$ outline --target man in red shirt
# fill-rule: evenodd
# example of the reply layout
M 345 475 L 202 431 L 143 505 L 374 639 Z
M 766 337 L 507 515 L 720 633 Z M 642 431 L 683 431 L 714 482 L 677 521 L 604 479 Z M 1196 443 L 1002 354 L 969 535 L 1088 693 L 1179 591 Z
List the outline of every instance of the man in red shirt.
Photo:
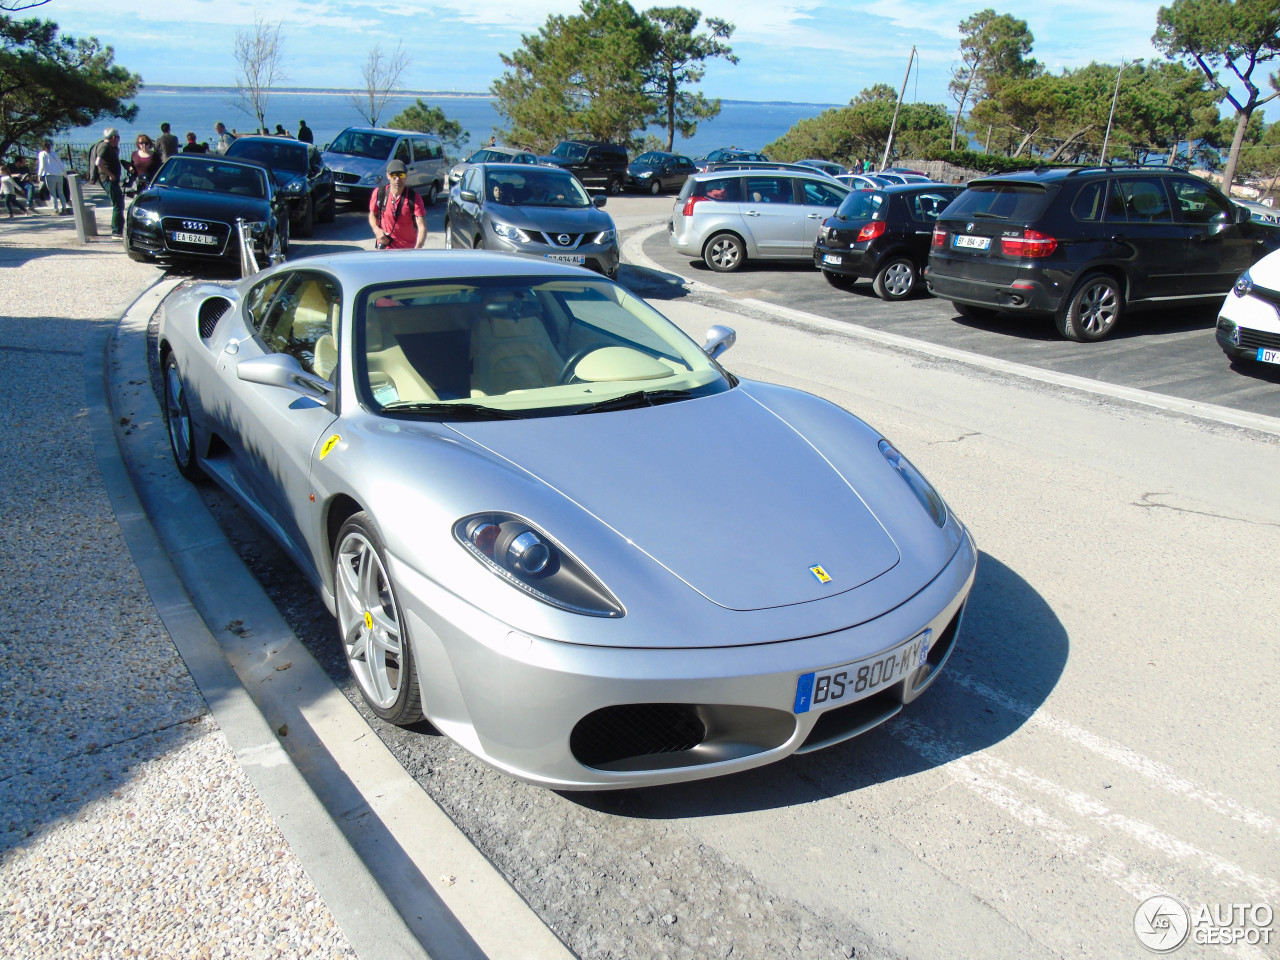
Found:
M 379 187 L 370 197 L 369 220 L 379 249 L 419 249 L 423 247 L 427 236 L 425 202 L 406 184 L 407 172 L 404 163 L 398 159 L 388 162 L 387 172 L 389 183 Z

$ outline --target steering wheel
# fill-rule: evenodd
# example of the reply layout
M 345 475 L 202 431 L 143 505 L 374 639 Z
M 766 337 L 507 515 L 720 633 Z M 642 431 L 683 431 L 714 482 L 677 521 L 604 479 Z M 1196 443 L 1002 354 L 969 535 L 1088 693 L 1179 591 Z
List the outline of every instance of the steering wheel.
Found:
M 570 383 L 574 380 L 573 372 L 578 363 L 587 355 L 600 348 L 596 346 L 589 346 L 580 349 L 573 354 L 566 362 L 562 368 L 556 380 L 556 385 L 565 385 Z

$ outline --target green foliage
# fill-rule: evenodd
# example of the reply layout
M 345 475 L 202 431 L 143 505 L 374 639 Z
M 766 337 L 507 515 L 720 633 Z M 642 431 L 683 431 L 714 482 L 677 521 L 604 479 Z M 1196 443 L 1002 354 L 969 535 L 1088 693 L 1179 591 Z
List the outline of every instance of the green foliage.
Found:
M 114 64 L 114 49 L 102 46 L 96 38 L 78 39 L 59 35 L 58 24 L 33 18 L 21 21 L 0 15 L 0 156 L 16 143 L 33 144 L 57 131 L 90 124 L 111 116 L 131 121 L 138 111 L 136 105 L 125 102 L 136 94 L 142 78 Z
M 643 87 L 658 46 L 657 32 L 651 22 L 637 13 L 626 0 L 583 0 L 580 15 L 551 15 L 535 35 L 523 35 L 521 49 L 500 56 L 507 70 L 491 87 L 499 113 L 509 122 L 503 134 L 506 141 L 544 152 L 567 135 L 631 144 L 634 132 L 643 128 L 653 106 Z
M 978 103 L 990 96 L 1005 83 L 1031 77 L 1040 72 L 1041 66 L 1029 57 L 1034 40 L 1026 22 L 1005 14 L 997 14 L 993 8 L 986 8 L 960 22 L 961 41 L 960 45 L 961 61 L 954 69 L 949 88 L 958 105 L 951 137 L 953 150 L 960 119 L 968 99 Z
M 430 106 L 420 99 L 394 116 L 390 122 L 392 128 L 431 134 L 437 136 L 445 147 L 457 149 L 467 140 L 467 133 L 459 122 L 447 119 L 442 109 Z
M 799 121 L 786 134 L 766 146 L 765 153 L 775 160 L 787 162 L 810 157 L 827 159 L 847 164 L 869 157 L 877 161 L 884 154 L 898 94 L 888 85 L 878 84 L 864 90 L 846 107 L 829 109 L 818 116 Z M 951 121 L 944 106 L 939 104 L 903 103 L 895 133 L 895 155 L 920 156 L 939 143 L 944 145 L 950 131 Z
M 645 16 L 656 31 L 657 43 L 654 58 L 646 71 L 646 82 L 653 99 L 652 120 L 661 123 L 668 132 L 664 150 L 672 150 L 677 130 L 684 138 L 691 138 L 696 132 L 698 121 L 716 116 L 720 111 L 720 100 L 707 100 L 702 94 L 684 89 L 700 82 L 705 74 L 705 62 L 718 56 L 736 65 L 738 58 L 724 41 L 730 38 L 735 28 L 733 24 L 718 18 L 706 18 L 707 33 L 696 33 L 701 15 L 699 10 L 680 7 L 655 7 L 646 11 Z

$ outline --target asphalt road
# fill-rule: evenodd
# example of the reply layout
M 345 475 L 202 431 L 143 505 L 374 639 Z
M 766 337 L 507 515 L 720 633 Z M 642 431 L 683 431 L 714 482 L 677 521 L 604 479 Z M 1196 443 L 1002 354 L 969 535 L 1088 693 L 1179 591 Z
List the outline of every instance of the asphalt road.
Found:
M 407 731 L 373 724 L 403 763 L 579 957 L 980 957 L 996 959 L 1147 956 L 1134 931 L 1141 904 L 1152 895 L 1169 894 L 1191 907 L 1265 903 L 1280 909 L 1280 748 L 1276 740 L 1280 653 L 1269 626 L 1280 559 L 1280 444 L 1276 437 L 1178 417 L 843 336 L 837 324 L 817 329 L 736 310 L 733 297 L 690 296 L 664 278 L 628 268 L 623 279 L 667 292 L 658 307 L 696 336 L 717 321 L 737 327 L 741 340 L 723 360 L 738 375 L 787 383 L 826 396 L 879 427 L 924 470 L 972 531 L 982 553 L 962 636 L 946 674 L 903 715 L 852 742 L 731 778 L 681 787 L 603 795 L 561 795 L 515 782 L 485 767 L 425 725 Z M 812 269 L 770 268 L 704 278 L 733 293 L 1013 360 L 1170 392 L 1265 413 L 1280 413 L 1277 385 L 1233 372 L 1212 342 L 1211 318 L 1134 322 L 1128 336 L 1091 346 L 1061 343 L 1049 334 L 958 324 L 945 304 L 926 299 L 895 306 L 829 289 Z M 206 497 L 286 617 L 337 682 L 352 693 L 329 616 L 288 562 L 214 490 Z M 608 203 L 624 233 L 658 221 L 671 201 L 624 197 Z M 1269 922 L 1270 945 L 1184 946 L 1178 957 L 1276 957 L 1280 925 Z M 358 218 L 345 215 L 308 247 L 336 249 L 364 236 Z M 644 250 L 673 274 L 701 275 L 667 254 L 661 233 Z M 441 206 L 430 217 L 437 246 Z

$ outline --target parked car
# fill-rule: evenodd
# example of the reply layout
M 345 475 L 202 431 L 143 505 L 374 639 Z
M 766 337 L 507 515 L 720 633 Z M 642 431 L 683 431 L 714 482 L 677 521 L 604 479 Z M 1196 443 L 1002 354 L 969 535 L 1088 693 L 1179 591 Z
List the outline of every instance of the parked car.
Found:
M 593 201 L 579 181 L 569 171 L 538 166 L 484 163 L 472 165 L 450 192 L 444 227 L 446 247 L 499 250 L 584 266 L 610 277 L 615 276 L 620 262 L 619 243 L 612 218 L 602 210 L 607 198 L 598 195 Z
M 729 328 L 713 327 L 702 347 L 627 289 L 574 267 L 489 252 L 365 251 L 307 258 L 230 284 L 186 284 L 167 298 L 156 341 L 168 437 L 177 469 L 189 479 L 207 474 L 283 545 L 336 619 L 335 638 L 372 713 L 399 725 L 427 722 L 507 775 L 558 790 L 633 788 L 730 774 L 842 742 L 898 714 L 937 679 L 956 645 L 978 558 L 970 535 L 929 483 L 883 435 L 853 415 L 805 392 L 728 375 L 715 360 L 736 338 Z M 708 520 L 708 478 L 714 478 L 714 518 Z
M 699 172 L 705 172 L 711 164 L 736 160 L 767 163 L 769 158 L 761 153 L 742 150 L 735 148 L 719 148 L 711 151 L 706 155 L 695 160 L 695 164 Z
M 1277 231 L 1251 221 L 1249 215 L 1206 181 L 1172 167 L 1047 168 L 977 179 L 942 213 L 934 230 L 926 280 L 930 292 L 953 303 L 963 316 L 982 316 L 996 312 L 1053 317 L 1061 334 L 1071 340 L 1097 341 L 1111 334 L 1132 303 L 1220 298 L 1250 264 L 1278 244 Z
M 1233 202 L 1238 206 L 1248 210 L 1252 221 L 1280 228 L 1280 210 L 1272 206 L 1257 202 L 1246 200 L 1236 197 L 1232 197 Z
M 836 162 L 812 158 L 795 161 L 800 165 L 812 167 L 834 177 L 849 173 L 848 169 L 843 165 Z
M 662 151 L 650 151 L 636 157 L 628 166 L 627 186 L 632 189 L 644 191 L 656 195 L 664 191 L 681 187 L 688 176 L 697 171 L 691 158 Z
M 350 127 L 342 131 L 322 152 L 323 160 L 334 172 L 336 193 L 358 207 L 367 207 L 372 193 L 386 180 L 386 164 L 393 159 L 403 161 L 407 171 L 407 185 L 415 190 L 428 206 L 433 205 L 445 185 L 447 168 L 441 143 L 435 136 L 394 129 Z
M 314 221 L 333 222 L 336 214 L 336 197 L 333 174 L 324 163 L 320 151 L 312 145 L 300 141 L 270 136 L 241 136 L 228 147 L 225 157 L 257 161 L 270 170 L 278 192 L 288 203 L 291 234 L 303 237 L 312 236 Z
M 912 184 L 869 191 L 855 190 L 848 195 L 833 215 L 821 225 L 813 253 L 815 265 L 833 286 L 849 289 L 859 277 L 872 278 L 874 292 L 883 300 L 892 301 L 907 299 L 919 290 L 918 280 L 929 256 L 933 227 L 939 215 L 962 191 L 963 187 L 938 184 Z
M 124 233 L 125 250 L 132 260 L 168 265 L 174 263 L 240 265 L 240 238 L 235 224 L 242 219 L 247 223 L 259 262 L 266 262 L 273 253 L 285 254 L 288 247 L 288 211 L 284 197 L 276 190 L 270 170 L 257 162 L 189 152 L 170 157 L 129 206 Z
M 803 164 L 769 161 L 729 160 L 705 164 L 705 169 L 698 172 L 709 172 L 725 170 L 787 170 L 796 172 L 817 174 L 835 181 L 835 177 L 825 172 Z
M 810 259 L 821 222 L 835 212 L 850 190 L 821 173 L 761 169 L 744 171 L 716 171 L 690 176 L 681 191 L 668 224 L 670 245 L 679 253 L 704 261 L 713 271 L 726 272 L 737 270 L 748 260 Z
M 846 174 L 835 176 L 836 180 L 854 190 L 875 190 L 883 187 L 896 185 L 889 180 L 880 178 L 873 174 Z
M 560 167 L 574 174 L 584 186 L 604 189 L 611 194 L 621 193 L 627 177 L 628 167 L 628 157 L 624 147 L 604 141 L 568 140 L 557 144 L 550 154 L 538 157 L 542 163 Z
M 1226 297 L 1220 308 L 1215 330 L 1216 342 L 1233 362 L 1250 361 L 1271 365 L 1280 365 L 1280 252 L 1272 252 L 1244 271 Z
M 450 188 L 461 179 L 464 172 L 472 164 L 484 162 L 503 162 L 536 165 L 540 163 L 538 157 L 530 151 L 501 146 L 489 146 L 476 151 L 466 159 L 454 164 L 447 173 L 446 188 Z

